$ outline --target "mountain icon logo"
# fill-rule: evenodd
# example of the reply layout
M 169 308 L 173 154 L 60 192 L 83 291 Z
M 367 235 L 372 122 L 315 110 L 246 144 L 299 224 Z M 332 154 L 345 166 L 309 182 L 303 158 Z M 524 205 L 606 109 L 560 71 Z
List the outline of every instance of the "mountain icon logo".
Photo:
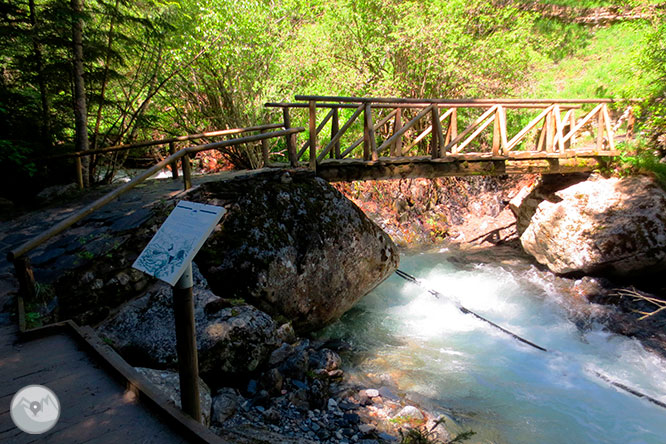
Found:
M 10 406 L 10 415 L 15 425 L 21 430 L 30 434 L 42 434 L 53 428 L 56 424 L 60 415 L 60 404 L 58 399 L 54 392 L 45 386 L 39 385 L 30 385 L 24 387 L 17 392 L 12 399 Z

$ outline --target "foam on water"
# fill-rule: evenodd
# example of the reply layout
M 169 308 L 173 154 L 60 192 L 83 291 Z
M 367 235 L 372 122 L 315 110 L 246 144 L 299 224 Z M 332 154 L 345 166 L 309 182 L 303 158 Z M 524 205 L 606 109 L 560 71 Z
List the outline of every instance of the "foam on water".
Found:
M 601 327 L 582 331 L 567 318 L 565 310 L 548 293 L 554 291 L 545 283 L 536 283 L 524 266 L 512 270 L 492 263 L 473 266 L 461 266 L 447 260 L 454 253 L 444 252 L 402 257 L 401 268 L 418 277 L 428 286 L 446 296 L 439 299 L 394 275 L 364 299 L 357 310 L 329 329 L 329 334 L 345 338 L 364 351 L 365 358 L 358 371 L 390 374 L 401 389 L 421 395 L 428 404 L 457 418 L 462 429 L 473 428 L 476 442 L 497 443 L 666 443 L 666 410 L 615 388 L 598 377 L 600 373 L 666 403 L 666 362 L 658 356 L 648 352 L 636 341 L 603 331 Z M 548 349 L 545 353 L 527 346 L 456 308 L 457 302 L 513 332 Z

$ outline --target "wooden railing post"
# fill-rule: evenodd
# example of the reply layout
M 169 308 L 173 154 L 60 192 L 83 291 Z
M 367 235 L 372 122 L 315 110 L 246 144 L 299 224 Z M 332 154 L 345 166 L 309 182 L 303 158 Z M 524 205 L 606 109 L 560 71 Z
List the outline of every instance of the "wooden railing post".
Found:
M 189 154 L 182 155 L 182 166 L 184 186 L 184 190 L 188 190 L 192 187 L 191 174 L 191 164 Z
M 431 115 L 432 119 L 432 131 L 431 154 L 431 158 L 436 158 L 440 157 L 440 150 L 443 150 L 445 146 L 442 128 L 441 125 L 439 111 L 437 106 L 433 106 Z
M 296 134 L 287 134 L 285 137 L 287 148 L 289 162 L 292 167 L 298 167 L 298 161 L 296 147 Z M 284 127 L 286 131 L 291 128 L 290 116 L 288 107 L 282 107 L 283 113 Z
M 368 160 L 372 159 L 373 161 L 378 160 L 378 156 L 373 122 L 371 102 L 366 102 L 364 109 L 364 152 L 363 156 L 364 160 Z
M 497 110 L 495 111 L 493 131 L 492 152 L 492 156 L 499 156 L 501 144 L 500 115 L 502 107 L 498 106 Z
M 545 147 L 545 151 L 549 153 L 553 152 L 554 130 L 554 113 L 558 105 L 554 105 L 556 106 L 546 116 L 546 134 Z
M 576 122 L 575 117 L 575 111 L 572 109 L 571 111 L 569 124 L 570 124 L 569 132 L 570 131 L 572 131 L 575 126 Z M 572 135 L 569 140 L 569 147 L 573 149 L 575 142 L 575 135 L 572 134 Z
M 75 157 L 75 161 L 76 177 L 78 188 L 82 190 L 84 188 L 83 173 L 81 158 L 82 157 L 79 156 Z
M 316 165 L 317 161 L 316 154 L 317 142 L 316 119 L 316 102 L 312 99 L 309 103 L 309 168 L 314 171 L 316 171 Z
M 597 130 L 597 139 L 596 144 L 597 150 L 601 150 L 603 147 L 603 136 L 604 122 L 603 107 L 600 107 L 598 111 L 598 116 L 597 123 L 598 127 Z
M 398 137 L 395 141 L 391 148 L 391 156 L 402 157 L 402 137 Z M 393 130 L 394 134 L 398 132 L 402 127 L 402 109 L 397 107 L 396 112 L 394 126 Z
M 452 114 L 451 112 L 451 117 L 449 129 L 449 140 L 447 143 L 447 147 L 451 140 L 456 139 L 458 134 L 457 117 L 457 108 L 454 108 Z M 457 150 L 457 144 L 453 144 L 451 147 L 451 152 L 455 153 Z
M 175 161 L 170 164 L 170 168 L 172 172 L 172 177 L 174 180 L 178 179 L 179 175 L 178 168 L 178 163 L 179 162 Z M 175 144 L 174 142 L 169 142 L 169 154 L 170 156 L 176 153 Z
M 19 293 L 17 299 L 17 312 L 19 324 L 19 331 L 26 331 L 26 324 L 24 302 L 36 302 L 36 286 L 33 271 L 28 256 L 20 256 L 13 259 L 17 279 L 19 283 Z
M 335 107 L 337 108 L 333 108 L 332 120 L 331 127 L 331 141 L 339 131 L 339 108 Z M 341 159 L 340 142 L 341 141 L 337 140 L 334 145 L 333 150 L 331 150 L 331 157 L 337 159 Z
M 261 141 L 262 157 L 263 163 L 263 167 L 268 167 L 269 163 L 269 152 L 268 139 L 262 139 Z M 261 134 L 265 133 L 264 129 L 263 131 L 262 129 Z

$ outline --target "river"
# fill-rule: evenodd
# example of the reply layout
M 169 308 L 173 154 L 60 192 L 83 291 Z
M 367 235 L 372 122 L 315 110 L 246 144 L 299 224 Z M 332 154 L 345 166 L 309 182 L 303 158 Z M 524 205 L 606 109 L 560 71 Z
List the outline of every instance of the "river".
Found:
M 601 374 L 666 403 L 666 361 L 643 348 L 638 341 L 607 332 L 600 324 L 573 322 L 568 301 L 559 294 L 552 276 L 536 269 L 527 258 L 519 257 L 511 250 L 496 249 L 473 252 L 461 251 L 451 247 L 434 252 L 408 253 L 401 257 L 401 269 L 421 279 L 430 287 L 446 296 L 438 299 L 422 289 L 394 275 L 381 284 L 338 322 L 324 331 L 324 336 L 344 339 L 353 345 L 347 371 L 360 376 L 381 377 L 395 385 L 399 391 L 429 410 L 447 417 L 447 426 L 455 433 L 470 429 L 477 433 L 469 442 L 505 444 L 586 443 L 666 443 L 666 409 L 618 389 L 600 378 Z M 472 316 L 461 313 L 453 300 L 548 350 L 544 352 L 527 346 Z

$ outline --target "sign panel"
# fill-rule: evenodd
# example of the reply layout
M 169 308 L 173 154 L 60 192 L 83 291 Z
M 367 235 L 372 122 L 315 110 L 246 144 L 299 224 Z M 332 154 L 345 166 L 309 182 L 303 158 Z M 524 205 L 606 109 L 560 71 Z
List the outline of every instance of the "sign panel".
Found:
M 168 283 L 173 286 L 179 279 L 188 265 L 196 254 L 226 211 L 221 207 L 192 202 L 180 201 L 133 264 L 133 268 L 137 269 Z

